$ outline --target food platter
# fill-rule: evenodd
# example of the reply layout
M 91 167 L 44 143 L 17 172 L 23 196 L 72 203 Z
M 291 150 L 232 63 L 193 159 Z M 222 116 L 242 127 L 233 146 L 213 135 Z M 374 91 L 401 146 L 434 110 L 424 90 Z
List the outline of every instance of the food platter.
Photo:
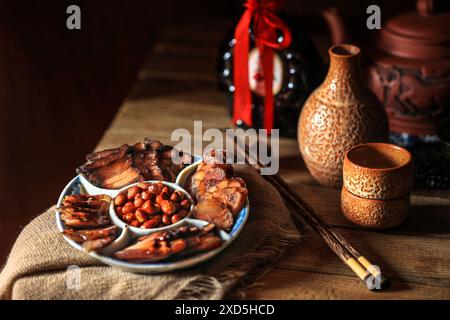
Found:
M 147 229 L 135 228 L 124 222 L 114 213 L 114 200 L 111 200 L 110 207 L 108 212 L 111 225 L 117 227 L 118 233 L 115 239 L 107 245 L 98 250 L 87 250 L 83 245 L 63 233 L 70 228 L 62 217 L 61 209 L 64 205 L 64 201 L 70 195 L 84 195 L 93 196 L 104 195 L 115 199 L 124 189 L 106 189 L 93 185 L 83 174 L 79 174 L 68 183 L 60 194 L 57 204 L 56 217 L 56 224 L 64 239 L 73 247 L 108 265 L 120 268 L 129 272 L 144 273 L 163 273 L 190 267 L 201 263 L 214 257 L 229 246 L 237 237 L 244 227 L 249 214 L 249 202 L 246 196 L 245 203 L 235 216 L 231 227 L 227 230 L 216 228 L 216 234 L 221 240 L 221 245 L 213 249 L 186 256 L 181 256 L 154 262 L 144 262 L 128 261 L 117 258 L 117 253 L 144 237 L 158 234 L 165 231 L 171 232 L 180 230 L 182 227 L 205 228 L 212 223 L 196 218 L 191 214 L 195 203 L 192 199 L 187 183 L 203 161 L 202 157 L 194 156 L 193 163 L 184 167 L 177 175 L 174 183 L 163 181 L 164 185 L 177 192 L 184 193 L 186 198 L 193 202 L 186 217 L 176 223 L 159 228 Z M 144 182 L 149 184 L 162 182 L 151 180 Z M 125 189 L 134 186 L 126 185 Z

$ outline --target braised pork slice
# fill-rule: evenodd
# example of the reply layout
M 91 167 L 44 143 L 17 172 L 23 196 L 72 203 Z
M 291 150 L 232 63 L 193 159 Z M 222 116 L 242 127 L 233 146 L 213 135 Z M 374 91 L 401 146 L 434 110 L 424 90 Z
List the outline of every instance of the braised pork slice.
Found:
M 140 263 L 151 262 L 155 262 L 172 258 L 190 256 L 199 253 L 215 249 L 221 246 L 223 241 L 216 233 L 216 226 L 213 224 L 209 224 L 201 228 L 183 226 L 177 229 L 167 231 L 157 232 L 150 235 L 141 237 L 132 245 L 114 253 L 114 257 L 123 260 Z
M 66 226 L 74 228 L 92 228 L 104 226 L 109 225 L 110 221 L 108 216 L 100 214 L 95 215 L 77 211 L 71 212 L 65 211 L 67 212 L 61 213 L 61 218 Z
M 99 195 L 97 196 L 83 195 L 77 194 L 79 195 L 70 195 L 65 197 L 60 208 L 56 209 L 59 211 L 61 219 L 67 227 L 76 228 L 95 228 L 110 225 L 110 221 L 108 212 L 111 199 L 107 196 Z
M 225 164 L 208 164 L 200 163 L 196 171 L 191 178 L 191 193 L 198 201 L 204 193 L 210 188 L 221 182 L 223 180 L 233 176 L 233 169 L 231 165 Z
M 117 189 L 138 181 L 147 180 L 156 180 L 175 181 L 177 175 L 184 167 L 186 163 L 191 163 L 192 157 L 183 153 L 181 155 L 181 163 L 174 164 L 170 156 L 172 151 L 178 152 L 170 146 L 163 145 L 160 141 L 146 138 L 143 142 L 139 142 L 131 146 L 125 144 L 118 148 L 100 151 L 89 154 L 86 158 L 87 162 L 77 169 L 77 173 L 82 174 L 92 183 L 98 187 L 112 189 Z
M 196 218 L 215 223 L 220 228 L 226 231 L 230 231 L 233 225 L 235 217 L 244 206 L 247 200 L 248 192 L 246 185 L 243 179 L 237 177 L 233 177 L 233 169 L 231 165 L 218 162 L 213 157 L 208 163 L 204 162 L 200 163 L 190 180 L 189 187 L 192 195 L 197 201 L 193 214 Z
M 221 189 L 215 189 L 215 191 L 208 190 L 208 192 L 204 194 L 223 203 L 225 203 L 232 213 L 234 218 L 240 210 L 244 207 L 248 194 L 248 189 L 241 187 L 228 187 Z
M 87 172 L 93 169 L 100 167 L 107 166 L 115 161 L 125 157 L 126 154 L 130 148 L 126 143 L 120 147 L 115 149 L 110 149 L 92 153 L 87 155 L 86 158 L 87 162 L 78 169 L 82 172 Z
M 106 195 L 91 195 L 76 194 L 72 195 L 65 196 L 62 202 L 62 208 L 67 207 L 71 207 L 90 208 L 96 210 L 108 210 L 109 204 L 111 198 Z
M 149 150 L 161 152 L 163 149 L 164 145 L 158 140 L 150 138 L 146 138 L 145 137 L 144 142 L 147 146 L 148 151 Z
M 87 179 L 95 185 L 98 185 L 104 188 L 113 189 L 119 188 L 135 182 L 142 181 L 143 179 L 139 172 L 136 168 L 132 167 L 132 160 L 130 155 L 126 155 L 112 162 L 107 165 L 98 166 L 91 170 L 84 172 Z
M 101 250 L 113 242 L 116 238 L 115 236 L 106 236 L 106 237 L 93 240 L 85 241 L 87 242 L 82 243 L 82 249 L 88 252 Z
M 67 236 L 73 240 L 78 243 L 82 243 L 86 241 L 99 239 L 104 238 L 108 236 L 115 235 L 119 230 L 117 226 L 112 226 L 104 228 L 86 229 L 82 230 L 68 229 L 63 230 L 63 234 Z
M 168 242 L 158 242 L 150 238 L 147 238 L 133 245 L 115 253 L 114 254 L 115 257 L 122 260 L 126 260 L 140 263 L 151 262 L 155 262 L 170 258 L 172 256 L 182 250 L 186 249 L 186 243 L 184 239 L 176 239 L 171 242 L 169 247 Z
M 220 228 L 226 231 L 230 230 L 233 224 L 233 215 L 226 203 L 214 198 L 210 197 L 204 197 L 199 201 L 195 207 L 193 212 L 194 216 L 198 219 L 203 220 L 214 223 Z
M 145 180 L 165 180 L 165 178 L 162 171 L 159 167 L 159 154 L 157 151 L 149 150 L 144 151 L 140 152 L 133 155 L 133 166 L 138 170 Z
M 111 227 L 83 230 L 67 229 L 63 231 L 63 234 L 78 243 L 81 244 L 83 249 L 89 252 L 92 251 L 97 251 L 105 247 L 115 240 L 119 234 L 119 230 L 117 226 L 109 226 Z

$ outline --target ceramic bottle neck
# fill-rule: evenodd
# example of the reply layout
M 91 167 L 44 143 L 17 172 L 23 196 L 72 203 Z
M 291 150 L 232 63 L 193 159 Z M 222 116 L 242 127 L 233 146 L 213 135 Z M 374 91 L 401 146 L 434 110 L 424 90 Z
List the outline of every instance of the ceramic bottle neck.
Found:
M 348 79 L 352 79 L 356 81 L 363 80 L 360 67 L 360 56 L 358 53 L 357 55 L 346 57 L 330 56 L 330 66 L 325 80 L 329 80 L 337 78 L 344 79 L 342 78 Z
M 361 90 L 365 91 L 364 81 L 362 75 L 360 65 L 360 50 L 357 46 L 343 44 L 334 46 L 329 50 L 330 58 L 330 66 L 322 88 L 326 90 L 329 97 L 336 100 L 344 100 L 346 101 L 356 99 L 361 91 Z

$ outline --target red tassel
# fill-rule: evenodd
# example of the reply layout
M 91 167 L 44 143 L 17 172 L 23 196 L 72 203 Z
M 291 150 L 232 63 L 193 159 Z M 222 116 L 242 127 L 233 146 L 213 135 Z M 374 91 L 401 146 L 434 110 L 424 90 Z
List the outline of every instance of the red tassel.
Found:
M 264 128 L 270 131 L 273 127 L 274 120 L 273 85 L 273 49 L 282 50 L 288 47 L 291 42 L 291 35 L 289 29 L 283 21 L 274 12 L 284 6 L 284 1 L 268 0 L 248 0 L 244 6 L 247 8 L 236 27 L 234 36 L 236 41 L 234 48 L 233 65 L 233 78 L 235 90 L 234 95 L 233 120 L 235 124 L 239 124 L 239 121 L 243 121 L 247 126 L 252 126 L 251 94 L 250 90 L 249 81 L 248 52 L 249 54 L 249 30 L 253 18 L 253 31 L 259 51 L 263 69 L 265 85 Z M 283 40 L 278 43 L 277 34 L 279 30 L 283 36 Z

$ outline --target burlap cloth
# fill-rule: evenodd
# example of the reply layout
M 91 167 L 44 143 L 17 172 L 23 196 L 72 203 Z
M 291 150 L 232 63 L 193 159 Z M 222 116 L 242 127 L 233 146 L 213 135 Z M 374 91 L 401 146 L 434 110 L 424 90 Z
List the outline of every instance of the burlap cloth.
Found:
M 152 275 L 136 274 L 123 271 L 119 268 L 107 266 L 70 246 L 63 238 L 56 228 L 54 206 L 35 218 L 23 230 L 14 244 L 6 264 L 0 275 L 0 298 L 5 299 L 221 299 L 239 294 L 245 296 L 245 289 L 254 284 L 256 280 L 270 268 L 284 252 L 288 246 L 298 241 L 300 237 L 278 192 L 249 166 L 237 166 L 236 171 L 247 183 L 249 189 L 250 209 L 250 216 L 240 235 L 230 246 L 212 260 L 192 268 L 175 272 Z M 67 286 L 68 266 L 78 265 L 80 271 L 79 286 Z

